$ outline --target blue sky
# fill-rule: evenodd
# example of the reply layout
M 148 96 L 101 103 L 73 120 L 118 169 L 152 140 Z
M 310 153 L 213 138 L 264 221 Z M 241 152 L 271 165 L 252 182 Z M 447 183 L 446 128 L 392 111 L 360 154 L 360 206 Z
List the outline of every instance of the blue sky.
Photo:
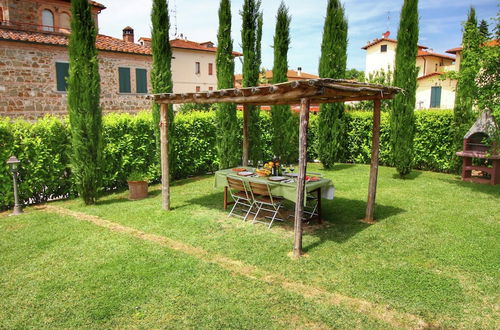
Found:
M 420 43 L 442 53 L 446 50 L 461 45 L 461 23 L 466 19 L 467 11 L 472 4 L 475 8 L 479 19 L 486 19 L 492 27 L 491 20 L 500 9 L 496 0 L 419 0 L 420 26 Z M 391 31 L 391 37 L 396 38 L 402 0 L 346 0 L 344 3 L 349 23 L 348 46 L 348 68 L 364 69 L 365 54 L 361 47 L 387 30 Z M 287 0 L 286 2 L 292 16 L 291 31 L 291 48 L 289 52 L 289 65 L 293 70 L 300 66 L 305 72 L 317 73 L 323 26 L 327 0 Z M 151 0 L 103 0 L 99 1 L 108 7 L 99 16 L 100 33 L 121 38 L 123 28 L 128 25 L 134 28 L 136 39 L 142 36 L 150 37 L 150 20 Z M 210 40 L 216 43 L 218 20 L 217 15 L 219 0 L 169 0 L 171 9 L 176 8 L 177 24 L 178 33 L 182 33 L 190 40 L 201 42 Z M 264 14 L 264 29 L 262 46 L 264 67 L 271 69 L 273 58 L 272 40 L 274 33 L 276 12 L 281 0 L 262 0 L 262 7 Z M 240 39 L 241 20 L 239 13 L 244 0 L 232 0 L 234 49 L 241 50 Z M 241 65 L 237 63 L 236 71 L 241 72 Z M 171 19 L 173 27 L 174 20 L 172 15 Z

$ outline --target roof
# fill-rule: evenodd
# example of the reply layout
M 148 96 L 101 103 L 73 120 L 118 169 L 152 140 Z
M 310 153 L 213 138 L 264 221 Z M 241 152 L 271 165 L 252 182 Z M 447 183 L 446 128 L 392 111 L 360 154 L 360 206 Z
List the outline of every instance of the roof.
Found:
M 299 71 L 293 70 L 288 70 L 287 73 L 287 77 L 289 80 L 294 79 L 294 80 L 305 79 L 315 79 L 319 78 L 319 76 L 312 74 L 307 73 L 301 71 L 299 74 Z M 272 80 L 273 76 L 273 71 L 271 70 L 266 70 L 265 74 L 265 78 L 269 80 Z M 241 74 L 236 74 L 235 77 L 235 81 L 239 81 L 243 79 L 243 75 Z
M 171 46 L 174 48 L 184 49 L 195 50 L 212 52 L 216 53 L 217 49 L 216 47 L 210 47 L 210 46 L 207 42 L 203 43 L 203 44 L 183 39 L 176 38 L 176 39 L 170 41 Z M 233 56 L 242 56 L 243 54 L 236 52 L 233 51 Z
M 417 57 L 431 56 L 436 57 L 453 60 L 455 60 L 455 57 L 454 57 L 447 55 L 440 54 L 424 50 L 420 50 L 419 48 L 417 55 Z
M 89 2 L 92 6 L 102 9 L 100 10 L 105 9 L 107 8 L 102 4 L 99 3 L 95 1 L 89 0 Z M 71 2 L 71 0 L 64 0 L 67 2 Z
M 429 78 L 434 76 L 438 76 L 444 74 L 441 72 L 434 72 L 418 77 L 417 80 L 421 80 Z
M 500 39 L 495 39 L 493 40 L 488 41 L 483 45 L 492 47 L 500 45 Z M 462 46 L 454 48 L 453 48 L 446 51 L 446 53 L 455 54 L 458 52 L 462 51 Z
M 366 49 L 379 43 L 382 42 L 386 41 L 387 42 L 397 43 L 397 40 L 389 38 L 377 38 L 372 41 L 368 43 L 368 44 L 361 48 L 362 49 L 366 50 Z M 416 46 L 420 49 L 427 49 L 428 47 L 422 45 L 418 45 Z
M 67 46 L 69 42 L 68 35 L 47 32 L 35 31 L 27 31 L 4 28 L 0 28 L 0 40 L 6 40 L 26 42 L 60 46 Z M 99 34 L 96 39 L 96 46 L 98 50 L 128 53 L 144 55 L 151 55 L 152 53 L 151 48 L 146 45 L 142 45 L 125 41 L 121 39 Z M 217 48 L 203 46 L 198 43 L 192 41 L 175 39 L 170 41 L 171 47 L 176 48 L 205 51 L 216 52 Z M 233 51 L 233 56 L 241 56 L 242 54 Z M 151 40 L 148 38 L 140 38 L 143 40 Z
M 341 80 L 326 78 L 317 79 L 299 80 L 266 86 L 241 88 L 235 88 L 212 91 L 193 93 L 164 93 L 147 96 L 158 103 L 169 104 L 196 103 L 229 103 L 262 105 L 285 104 L 296 104 L 300 103 L 301 99 L 306 98 L 315 103 L 330 103 L 363 100 L 390 99 L 402 89 L 375 84 L 364 83 L 348 80 Z

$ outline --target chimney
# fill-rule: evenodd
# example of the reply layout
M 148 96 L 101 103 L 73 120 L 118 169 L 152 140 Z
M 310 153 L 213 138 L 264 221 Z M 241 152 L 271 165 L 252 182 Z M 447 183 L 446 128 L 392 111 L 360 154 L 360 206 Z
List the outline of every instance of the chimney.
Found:
M 301 75 L 302 67 L 298 67 L 297 70 L 299 78 L 300 76 L 301 78 Z
M 134 29 L 129 26 L 128 26 L 123 29 L 123 40 L 126 42 L 134 43 Z

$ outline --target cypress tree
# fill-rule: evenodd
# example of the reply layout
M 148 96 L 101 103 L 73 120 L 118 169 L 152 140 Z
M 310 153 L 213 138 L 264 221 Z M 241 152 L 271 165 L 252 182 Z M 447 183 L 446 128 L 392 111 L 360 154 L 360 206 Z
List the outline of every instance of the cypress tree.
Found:
M 477 85 L 475 80 L 480 68 L 480 61 L 481 45 L 484 40 L 477 26 L 477 22 L 476 18 L 475 9 L 471 7 L 468 14 L 468 18 L 464 25 L 464 30 L 462 40 L 462 46 L 461 59 L 459 71 L 459 76 L 456 90 L 454 112 L 454 122 L 455 134 L 454 138 L 456 151 L 462 150 L 463 145 L 463 137 L 473 123 L 474 119 L 473 106 L 475 98 L 478 93 Z M 461 163 L 460 159 L 454 156 L 454 163 L 456 171 L 460 170 Z
M 237 121 L 235 104 L 220 103 L 217 107 L 217 127 L 218 131 L 217 138 L 217 148 L 220 161 L 220 168 L 228 168 L 238 165 L 240 160 L 239 132 Z M 219 10 L 218 46 L 216 56 L 217 84 L 217 89 L 233 88 L 234 70 L 233 43 L 231 37 L 231 8 L 229 0 L 221 0 Z
M 345 77 L 347 57 L 347 39 L 348 25 L 345 15 L 345 10 L 339 0 L 329 0 L 327 7 L 327 14 L 325 19 L 321 49 L 321 55 L 319 65 L 319 76 L 323 78 L 329 78 L 342 79 Z M 320 105 L 319 124 L 319 157 L 325 168 L 331 168 L 335 162 L 342 158 L 342 150 L 344 142 L 344 130 L 345 126 L 344 113 L 344 103 L 334 103 Z
M 488 24 L 486 20 L 482 19 L 478 27 L 479 31 L 481 34 L 485 39 L 489 39 L 491 36 L 489 30 Z
M 71 129 L 72 149 L 72 169 L 76 179 L 79 194 L 87 205 L 96 203 L 100 185 L 102 153 L 102 112 L 100 106 L 100 81 L 97 50 L 95 45 L 97 30 L 95 23 L 92 17 L 91 8 L 87 0 L 72 0 L 71 5 L 72 18 L 71 23 L 71 32 L 69 40 L 69 59 L 70 63 L 68 83 L 68 104 Z
M 404 176 L 410 173 L 413 161 L 413 145 L 415 126 L 415 116 L 414 112 L 416 99 L 417 78 L 418 72 L 415 59 L 417 54 L 419 33 L 418 16 L 418 0 L 405 0 L 402 8 L 399 28 L 398 32 L 394 76 L 394 85 L 403 89 L 405 93 L 400 93 L 396 95 L 390 112 L 391 116 L 390 121 L 392 154 L 394 163 L 400 176 Z
M 250 87 L 258 85 L 261 60 L 261 43 L 263 19 L 260 10 L 261 1 L 251 0 L 244 0 L 243 9 L 241 12 L 242 20 L 242 31 L 241 29 L 243 55 L 244 59 L 243 64 L 243 87 Z M 255 164 L 262 157 L 261 134 L 259 124 L 259 115 L 260 109 L 255 106 L 246 106 L 249 112 L 249 159 Z
M 280 157 L 283 162 L 291 162 L 297 159 L 297 141 L 293 138 L 297 137 L 296 131 L 290 107 L 289 105 L 276 105 L 271 107 L 271 115 L 273 131 L 272 149 L 274 154 Z M 291 18 L 288 12 L 288 9 L 282 1 L 278 9 L 276 26 L 274 40 L 274 55 L 273 78 L 272 83 L 279 83 L 288 81 L 287 72 L 288 74 L 288 63 L 287 56 L 290 45 L 290 28 Z
M 169 37 L 169 33 L 170 25 L 169 20 L 168 5 L 166 0 L 153 0 L 151 16 L 152 26 L 152 36 L 151 45 L 153 58 L 151 75 L 152 93 L 171 93 L 173 89 L 171 66 L 172 51 L 170 46 Z M 174 168 L 173 164 L 174 156 L 172 133 L 174 128 L 173 124 L 174 118 L 173 107 L 169 105 L 168 110 L 169 124 L 169 128 L 168 132 L 169 136 L 170 169 L 172 173 Z M 154 102 L 152 109 L 153 121 L 153 129 L 155 133 L 158 156 L 160 153 L 160 137 L 159 133 L 160 111 L 160 106 Z

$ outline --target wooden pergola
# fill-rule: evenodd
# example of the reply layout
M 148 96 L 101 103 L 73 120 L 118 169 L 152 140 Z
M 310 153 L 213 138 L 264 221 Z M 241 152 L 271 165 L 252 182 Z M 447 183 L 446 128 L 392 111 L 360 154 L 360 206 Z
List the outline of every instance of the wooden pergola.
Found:
M 370 100 L 374 101 L 371 162 L 367 204 L 365 217 L 362 221 L 369 223 L 374 223 L 374 211 L 378 171 L 380 128 L 380 114 L 381 100 L 393 98 L 401 89 L 382 85 L 356 82 L 354 81 L 323 78 L 288 82 L 266 86 L 242 88 L 236 88 L 213 91 L 190 93 L 170 93 L 156 94 L 149 97 L 161 105 L 160 122 L 162 186 L 163 209 L 170 210 L 169 152 L 168 151 L 168 104 L 197 103 L 232 103 L 244 105 L 243 124 L 243 165 L 248 166 L 248 126 L 249 110 L 247 105 L 258 105 L 301 104 L 300 111 L 299 138 L 299 169 L 297 183 L 294 229 L 294 244 L 293 253 L 294 257 L 299 257 L 302 253 L 302 216 L 304 209 L 304 192 L 307 161 L 307 136 L 309 117 L 309 110 L 311 102 L 318 103 L 328 103 Z

